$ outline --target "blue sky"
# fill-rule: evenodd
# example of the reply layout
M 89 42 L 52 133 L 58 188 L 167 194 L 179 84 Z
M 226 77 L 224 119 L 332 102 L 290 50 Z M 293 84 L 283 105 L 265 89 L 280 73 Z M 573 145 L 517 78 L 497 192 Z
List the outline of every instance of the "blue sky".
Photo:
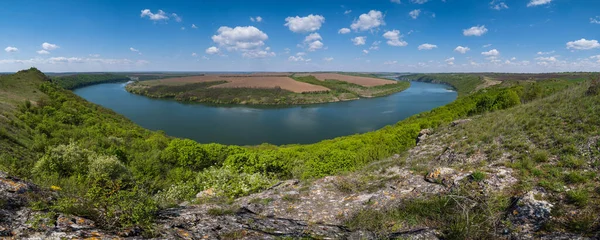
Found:
M 8 1 L 0 10 L 0 72 L 16 71 L 34 66 L 44 71 L 61 72 L 70 71 L 352 71 L 435 72 L 527 72 L 600 71 L 600 1 L 592 0 L 382 0 L 357 1 L 317 0 L 293 1 L 268 0 L 188 1 L 136 1 L 102 0 L 68 1 Z

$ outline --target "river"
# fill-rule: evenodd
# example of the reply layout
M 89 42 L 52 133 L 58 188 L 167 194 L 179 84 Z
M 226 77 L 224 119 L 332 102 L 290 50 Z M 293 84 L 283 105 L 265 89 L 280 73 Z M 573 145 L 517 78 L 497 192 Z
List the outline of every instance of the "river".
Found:
M 154 99 L 129 93 L 124 88 L 126 83 L 110 83 L 94 85 L 77 89 L 73 92 L 89 101 L 103 106 L 123 115 L 144 128 L 164 131 L 170 136 L 192 139 L 202 143 L 216 143 L 242 145 L 257 145 L 263 143 L 279 144 L 312 143 L 341 136 L 372 131 L 397 122 L 410 116 L 422 112 L 450 103 L 456 99 L 457 93 L 445 85 L 420 82 L 411 82 L 411 87 L 402 92 L 383 97 L 334 103 L 279 107 L 263 107 L 232 105 L 211 105 L 179 102 L 163 99 Z

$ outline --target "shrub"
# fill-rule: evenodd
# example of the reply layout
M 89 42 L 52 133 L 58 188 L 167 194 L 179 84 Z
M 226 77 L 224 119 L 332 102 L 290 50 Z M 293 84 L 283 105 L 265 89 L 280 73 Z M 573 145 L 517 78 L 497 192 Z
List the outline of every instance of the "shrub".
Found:
M 186 167 L 190 167 L 196 170 L 199 170 L 210 166 L 210 162 L 206 158 L 206 152 L 202 146 L 196 142 L 192 140 L 188 139 L 173 139 L 165 149 L 162 154 L 162 158 L 166 161 L 177 166 Z
M 590 85 L 587 91 L 586 90 L 586 95 L 591 96 L 595 96 L 600 94 L 600 77 L 593 78 L 595 77 L 589 77 L 591 78 Z
M 33 169 L 34 173 L 42 175 L 51 175 L 56 174 L 61 177 L 67 177 L 75 175 L 86 175 L 88 171 L 89 157 L 94 153 L 86 149 L 81 148 L 73 142 L 67 145 L 62 145 L 49 149 L 39 161 L 35 165 Z
M 98 183 L 115 182 L 119 182 L 126 183 L 130 181 L 131 175 L 129 171 L 115 156 L 94 155 L 90 156 L 89 163 L 90 161 L 89 167 L 88 178 L 94 182 Z
M 188 200 L 194 197 L 197 192 L 196 188 L 192 184 L 182 183 L 183 184 L 172 185 L 167 189 L 159 192 L 153 197 L 158 205 L 163 208 L 172 207 L 176 206 L 179 203 L 183 201 Z
M 213 189 L 216 196 L 237 197 L 259 191 L 265 189 L 273 184 L 272 180 L 265 176 L 259 173 L 250 174 L 246 173 L 239 173 L 230 167 L 226 166 L 220 168 L 211 167 L 199 173 L 196 179 L 196 185 L 201 189 Z

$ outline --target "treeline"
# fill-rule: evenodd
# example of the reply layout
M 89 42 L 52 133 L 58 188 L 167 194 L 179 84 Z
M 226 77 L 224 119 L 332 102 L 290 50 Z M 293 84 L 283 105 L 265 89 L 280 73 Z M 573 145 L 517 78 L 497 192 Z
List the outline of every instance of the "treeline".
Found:
M 131 79 L 127 76 L 123 75 L 109 74 L 77 74 L 73 75 L 56 77 L 53 77 L 52 80 L 53 82 L 66 89 L 73 89 L 87 86 L 102 83 L 123 82 Z
M 40 91 L 46 95 L 33 104 L 29 101 L 19 105 L 16 117 L 10 124 L 25 134 L 30 135 L 30 141 L 23 142 L 0 154 L 0 169 L 19 176 L 28 178 L 40 185 L 58 191 L 57 198 L 36 202 L 36 208 L 55 213 L 67 213 L 91 218 L 102 227 L 109 229 L 118 229 L 136 226 L 148 229 L 158 209 L 165 208 L 193 198 L 198 192 L 209 189 L 218 197 L 231 198 L 244 195 L 267 188 L 279 180 L 293 178 L 309 179 L 356 170 L 370 163 L 407 150 L 416 145 L 416 137 L 421 129 L 432 128 L 469 115 L 508 108 L 520 104 L 525 93 L 531 91 L 533 85 L 517 85 L 506 88 L 495 87 L 463 97 L 448 105 L 409 118 L 395 124 L 376 131 L 337 138 L 308 145 L 296 145 L 276 146 L 266 144 L 249 148 L 216 144 L 200 144 L 191 140 L 169 138 L 164 133 L 145 130 L 112 111 L 86 101 L 55 84 L 38 78 L 29 80 L 40 87 L 29 91 Z M 34 68 L 24 73 L 40 72 Z M 26 76 L 19 73 L 12 77 Z M 19 150 L 28 154 L 18 154 Z
M 296 76 L 291 77 L 297 81 L 303 82 L 315 85 L 323 86 L 331 89 L 333 93 L 338 95 L 344 93 L 353 97 L 353 98 L 364 97 L 376 97 L 383 96 L 391 94 L 402 91 L 410 87 L 410 83 L 406 81 L 399 81 L 396 83 L 377 86 L 371 87 L 367 87 L 360 85 L 343 81 L 326 79 L 327 80 L 322 81 L 313 76 L 304 76 L 300 77 Z
M 415 81 L 429 82 L 436 83 L 442 83 L 447 84 L 455 88 L 460 96 L 464 96 L 468 94 L 473 92 L 478 86 L 484 83 L 483 77 L 473 74 L 414 74 L 410 75 L 406 75 L 400 78 L 404 80 Z

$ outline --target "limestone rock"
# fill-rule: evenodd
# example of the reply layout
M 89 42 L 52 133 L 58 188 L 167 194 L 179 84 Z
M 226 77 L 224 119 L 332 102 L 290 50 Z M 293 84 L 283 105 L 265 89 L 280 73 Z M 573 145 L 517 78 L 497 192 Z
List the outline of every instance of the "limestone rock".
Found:
M 450 123 L 452 124 L 449 124 L 453 127 L 466 123 L 473 121 L 470 119 L 459 119 L 461 120 L 456 120 Z
M 539 230 L 542 225 L 551 218 L 551 211 L 553 207 L 553 204 L 543 200 L 536 199 L 536 195 L 544 195 L 540 192 L 535 190 L 527 193 L 516 202 L 512 208 L 509 213 L 510 214 L 509 218 L 513 224 L 519 227 L 518 232 L 533 232 Z
M 458 172 L 451 168 L 443 167 L 437 167 L 439 168 L 435 168 L 431 171 L 425 176 L 425 180 L 431 183 L 435 183 L 442 184 L 449 187 L 453 185 Z

